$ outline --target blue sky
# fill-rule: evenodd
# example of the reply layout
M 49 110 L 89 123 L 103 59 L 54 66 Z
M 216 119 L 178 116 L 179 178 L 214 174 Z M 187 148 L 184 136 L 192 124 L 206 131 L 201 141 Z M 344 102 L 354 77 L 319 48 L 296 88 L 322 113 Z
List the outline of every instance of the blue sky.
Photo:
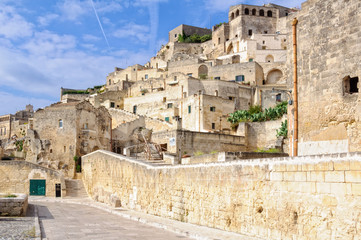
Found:
M 81 89 L 104 84 L 107 74 L 113 71 L 115 67 L 125 67 L 136 63 L 145 64 L 156 52 L 162 44 L 166 44 L 168 39 L 168 32 L 180 24 L 185 24 L 203 27 L 210 27 L 218 23 L 227 21 L 228 8 L 232 5 L 241 4 L 261 5 L 269 2 L 261 0 L 251 1 L 219 0 L 49 0 L 0 0 L 0 115 L 13 113 L 24 108 L 26 104 L 32 103 L 36 109 L 58 101 L 60 97 L 60 87 L 77 88 Z M 299 7 L 304 0 L 274 0 L 273 3 L 289 7 Z

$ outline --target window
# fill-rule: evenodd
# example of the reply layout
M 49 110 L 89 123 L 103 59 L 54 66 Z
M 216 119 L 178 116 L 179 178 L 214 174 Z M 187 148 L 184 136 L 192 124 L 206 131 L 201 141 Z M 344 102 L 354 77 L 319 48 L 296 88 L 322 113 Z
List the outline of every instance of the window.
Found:
M 352 94 L 354 93 L 358 93 L 359 91 L 358 85 L 359 79 L 358 77 L 353 77 L 347 76 L 343 79 L 344 89 L 344 93 Z
M 247 7 L 245 10 L 245 15 L 249 15 L 249 9 Z
M 265 41 L 263 41 L 263 44 L 265 44 Z
M 213 105 L 211 108 L 210 106 L 210 111 L 213 112 L 215 112 L 216 109 Z
M 174 76 L 174 81 L 177 81 L 177 76 Z
M 218 40 L 218 44 L 220 44 L 221 39 L 219 37 Z
M 260 16 L 264 16 L 264 10 L 261 9 L 259 12 L 259 14 Z
M 281 102 L 281 94 L 277 94 L 276 97 L 276 102 Z
M 252 15 L 256 15 L 256 9 L 252 9 Z
M 136 114 L 137 110 L 137 106 L 135 104 L 133 107 L 133 113 Z
M 230 95 L 229 100 L 233 100 L 233 97 L 231 96 Z
M 252 29 L 249 29 L 248 31 L 248 35 L 251 36 L 252 34 Z
M 84 124 L 83 128 L 86 129 L 88 129 L 88 123 L 84 123 Z
M 187 92 L 183 92 L 183 97 L 186 98 L 187 96 Z
M 59 121 L 59 128 L 63 128 L 63 120 L 61 118 Z
M 168 103 L 167 106 L 168 109 L 173 107 L 173 103 Z
M 165 121 L 168 122 L 169 122 L 169 117 L 165 117 Z
M 175 34 L 174 36 L 176 39 L 177 35 L 177 34 Z
M 192 77 L 192 73 L 187 73 L 187 76 Z
M 220 80 L 220 77 L 216 77 L 213 79 L 217 80 Z
M 188 108 L 188 112 L 190 115 L 191 111 L 191 105 L 189 105 Z
M 237 77 L 236 75 L 235 81 L 238 82 L 244 82 L 245 80 L 245 76 L 243 75 L 238 75 Z
M 218 90 L 215 90 L 215 96 L 219 97 L 218 96 Z
M 238 17 L 240 12 L 239 11 L 238 9 L 236 12 L 236 17 Z
M 212 123 L 212 129 L 215 129 L 215 123 Z
M 249 62 L 253 62 L 253 58 L 251 58 L 250 57 Z
M 267 10 L 267 15 L 268 17 L 272 17 L 272 11 L 270 9 L 268 12 Z
M 266 46 L 262 46 L 262 50 L 266 50 Z
M 64 154 L 66 151 L 66 146 L 64 146 Z
M 166 97 L 163 97 L 163 102 L 166 102 Z
M 264 34 L 267 34 L 268 32 L 269 31 L 264 31 Z
M 111 85 L 111 79 L 109 79 L 109 85 Z
M 110 108 L 114 108 L 115 107 L 115 103 L 113 102 L 110 103 Z
M 285 16 L 288 16 L 288 13 L 286 11 Z
M 234 18 L 234 13 L 232 13 L 231 16 L 231 20 L 235 19 Z
M 145 74 L 145 79 L 148 79 L 148 74 Z

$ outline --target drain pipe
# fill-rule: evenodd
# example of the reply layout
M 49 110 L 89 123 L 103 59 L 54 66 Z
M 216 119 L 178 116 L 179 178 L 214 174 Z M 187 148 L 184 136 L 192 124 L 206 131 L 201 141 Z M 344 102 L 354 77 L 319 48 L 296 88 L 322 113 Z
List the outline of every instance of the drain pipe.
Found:
M 298 78 L 297 73 L 297 33 L 296 35 L 297 29 L 297 25 L 298 21 L 297 18 L 294 18 L 292 23 L 293 37 L 293 63 L 294 67 L 293 76 L 293 91 L 294 111 L 294 129 L 293 134 L 294 138 L 293 145 L 293 156 L 297 156 L 298 154 L 298 91 L 297 82 Z

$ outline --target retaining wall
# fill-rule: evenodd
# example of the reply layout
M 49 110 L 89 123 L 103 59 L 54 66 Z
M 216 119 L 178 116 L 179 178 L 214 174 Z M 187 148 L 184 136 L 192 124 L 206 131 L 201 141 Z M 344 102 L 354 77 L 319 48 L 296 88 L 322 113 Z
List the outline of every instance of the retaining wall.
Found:
M 91 197 L 102 202 L 110 203 L 116 199 L 120 200 L 123 207 L 140 211 L 159 216 L 258 237 L 265 239 L 357 239 L 361 234 L 361 153 L 326 155 L 290 158 L 282 158 L 247 160 L 231 162 L 173 166 L 169 167 L 155 167 L 112 153 L 104 151 L 96 151 L 83 157 L 83 179 L 86 190 Z

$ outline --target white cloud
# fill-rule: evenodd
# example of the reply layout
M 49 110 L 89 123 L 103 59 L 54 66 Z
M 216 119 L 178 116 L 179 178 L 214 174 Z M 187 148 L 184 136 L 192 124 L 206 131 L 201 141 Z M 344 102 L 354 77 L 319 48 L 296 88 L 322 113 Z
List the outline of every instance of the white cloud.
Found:
M 60 54 L 66 51 L 74 49 L 76 46 L 76 40 L 74 36 L 68 35 L 60 35 L 52 33 L 48 31 L 41 32 L 35 32 L 34 37 L 20 47 L 26 50 L 30 53 L 36 55 L 58 56 Z
M 113 34 L 114 37 L 121 38 L 125 38 L 134 37 L 143 42 L 144 42 L 148 41 L 150 37 L 149 32 L 149 26 L 143 25 L 139 25 L 131 22 L 121 28 L 117 29 Z
M 82 37 L 83 40 L 89 42 L 93 42 L 101 40 L 103 38 L 89 34 L 84 34 Z
M 63 17 L 67 20 L 76 21 L 81 17 L 86 14 L 92 13 L 91 4 L 90 6 L 89 1 L 73 0 L 65 0 L 60 3 L 58 3 L 58 8 L 59 8 L 61 12 Z
M 0 4 L 0 36 L 3 36 L 9 39 L 14 39 L 31 36 L 33 31 L 33 25 L 25 20 L 23 17 L 16 13 L 16 11 L 13 7 Z
M 48 15 L 38 17 L 37 21 L 39 22 L 40 26 L 44 26 L 42 27 L 48 26 L 51 22 L 59 17 L 59 15 L 51 13 L 50 14 L 46 14 Z
M 123 9 L 123 5 L 122 7 L 121 1 L 117 1 L 115 0 L 111 1 L 107 0 L 109 1 L 99 2 L 95 2 L 94 1 L 95 7 L 99 13 L 117 12 L 122 11 Z

